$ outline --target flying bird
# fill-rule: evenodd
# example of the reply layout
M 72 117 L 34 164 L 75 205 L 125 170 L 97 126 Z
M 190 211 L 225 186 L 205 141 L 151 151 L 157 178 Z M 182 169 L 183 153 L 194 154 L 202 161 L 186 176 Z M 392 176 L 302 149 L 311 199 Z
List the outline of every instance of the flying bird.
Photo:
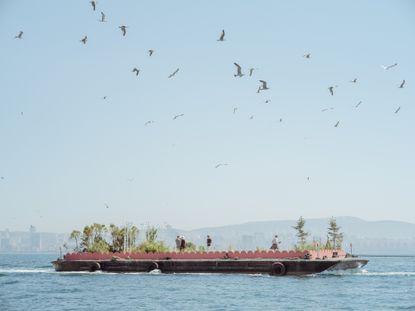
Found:
M 271 99 L 267 99 L 266 101 L 265 99 L 265 103 L 270 103 L 271 101 Z
M 180 117 L 184 116 L 184 114 L 178 114 L 180 115 L 175 115 L 173 118 L 173 120 L 175 120 Z
M 399 107 L 395 110 L 395 114 L 396 114 L 400 111 L 401 107 Z
M 168 78 L 171 78 L 177 74 L 179 70 L 179 68 L 177 68 L 174 72 L 169 75 Z
M 105 203 L 106 204 L 104 204 L 107 209 L 109 209 L 109 205 Z
M 281 117 L 279 120 L 280 124 L 283 120 Z
M 100 22 L 106 22 L 105 18 L 106 19 L 105 13 L 104 15 L 104 12 L 101 11 L 101 18 Z
M 334 94 L 334 88 L 338 86 L 330 86 L 328 89 L 332 97 Z
M 107 96 L 103 96 L 102 99 L 105 100 L 106 100 Z
M 334 126 L 334 127 L 338 127 L 339 123 L 339 121 L 337 121 L 337 122 Z
M 122 25 L 118 27 L 121 29 L 123 36 L 126 36 L 126 31 L 128 27 L 129 26 Z
M 233 109 L 233 114 L 235 114 L 238 109 L 239 108 L 235 107 Z
M 267 85 L 267 82 L 263 80 L 259 80 L 260 83 L 261 81 L 261 84 L 258 89 L 257 92 L 258 94 L 260 91 L 267 90 L 269 89 Z
M 406 82 L 407 81 L 403 80 L 399 87 L 399 88 L 403 88 Z
M 20 31 L 15 37 L 15 39 L 22 39 L 23 31 Z
M 257 70 L 257 68 L 250 68 L 249 71 L 249 76 L 252 76 L 254 70 Z
M 240 65 L 235 62 L 234 61 L 234 65 L 238 68 L 236 68 L 237 72 L 238 73 L 234 74 L 234 77 L 241 77 L 245 74 L 242 74 L 242 69 Z
M 146 126 L 154 123 L 156 121 L 150 120 L 146 122 L 145 123 L 144 125 Z
M 132 73 L 133 71 L 136 75 L 137 77 L 140 71 L 139 69 L 135 68 L 133 68 Z
M 216 165 L 215 168 L 218 168 L 222 166 L 226 166 L 229 164 L 225 163 L 220 163 Z
M 360 106 L 362 102 L 363 101 L 359 101 L 357 105 L 354 107 L 356 108 Z
M 311 57 L 311 53 L 307 53 L 302 56 L 305 58 L 310 59 Z
M 354 79 L 349 82 L 353 83 L 357 83 L 357 78 L 354 78 Z
M 216 41 L 226 41 L 224 39 L 225 35 L 225 31 L 223 29 L 221 33 L 221 34 L 218 40 Z
M 94 12 L 96 9 L 96 1 L 95 0 L 91 0 L 90 2 L 93 9 Z
M 87 43 L 88 39 L 89 38 L 85 35 L 83 39 L 80 40 L 80 42 L 81 42 L 85 45 Z
M 394 63 L 394 64 L 387 66 L 381 65 L 381 66 L 384 70 L 388 70 L 398 65 L 398 63 Z
M 251 115 L 249 119 L 252 120 L 254 119 L 254 115 Z
M 149 49 L 148 52 L 150 57 L 153 55 L 154 51 L 155 50 Z

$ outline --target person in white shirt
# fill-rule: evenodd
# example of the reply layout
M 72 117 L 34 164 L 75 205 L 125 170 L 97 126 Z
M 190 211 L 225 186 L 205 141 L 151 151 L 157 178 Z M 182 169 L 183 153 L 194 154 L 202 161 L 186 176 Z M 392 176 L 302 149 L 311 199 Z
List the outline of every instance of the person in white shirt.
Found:
M 277 236 L 276 234 L 272 240 L 272 244 L 270 249 L 275 250 L 279 250 L 279 244 L 281 243 L 278 239 L 278 234 Z

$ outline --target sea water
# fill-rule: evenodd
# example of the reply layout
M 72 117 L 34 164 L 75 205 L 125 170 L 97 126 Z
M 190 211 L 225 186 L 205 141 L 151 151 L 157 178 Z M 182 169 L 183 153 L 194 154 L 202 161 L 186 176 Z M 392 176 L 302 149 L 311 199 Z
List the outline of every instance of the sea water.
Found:
M 58 256 L 37 254 L 0 254 L 0 311 L 17 310 L 90 310 L 237 310 L 397 310 L 415 310 L 415 257 L 367 257 L 370 261 L 368 265 L 362 269 L 348 272 L 325 273 L 301 277 L 295 276 L 276 277 L 265 275 L 190 274 L 141 273 L 95 273 L 55 272 L 50 262 Z

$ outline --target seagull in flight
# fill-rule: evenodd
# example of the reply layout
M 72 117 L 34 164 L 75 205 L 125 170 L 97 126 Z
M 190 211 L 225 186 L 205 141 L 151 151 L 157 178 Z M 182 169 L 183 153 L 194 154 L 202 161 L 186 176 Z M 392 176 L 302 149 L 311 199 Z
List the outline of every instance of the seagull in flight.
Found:
M 270 103 L 271 101 L 271 99 L 267 99 L 266 101 L 265 99 L 265 103 Z
M 103 96 L 102 99 L 105 100 L 106 100 L 107 96 Z
M 333 126 L 337 128 L 340 122 L 338 120 L 337 123 Z
M 399 87 L 399 88 L 403 88 L 406 82 L 407 81 L 403 80 Z
M 254 70 L 257 70 L 257 68 L 250 68 L 249 71 L 249 76 L 252 76 Z
M 237 69 L 237 73 L 233 75 L 235 76 L 233 77 L 241 77 L 245 74 L 242 74 L 242 69 L 240 65 L 235 62 L 234 61 L 234 65 L 238 68 L 235 69 Z
M 104 204 L 107 209 L 109 209 L 109 205 L 105 203 L 106 204 Z
M 107 17 L 105 16 L 104 12 L 101 11 L 101 18 L 100 22 L 106 22 L 105 18 Z
M 95 0 L 91 0 L 90 2 L 93 9 L 94 12 L 96 9 L 96 1 Z
M 123 36 L 126 36 L 126 31 L 128 27 L 129 26 L 122 25 L 118 27 L 121 29 Z
M 222 166 L 226 166 L 229 164 L 225 163 L 220 163 L 216 165 L 215 168 L 218 168 Z
M 357 83 L 357 78 L 354 78 L 354 79 L 349 82 L 353 83 Z
M 173 120 L 175 120 L 179 118 L 180 117 L 184 116 L 184 114 L 178 114 L 180 115 L 175 115 L 173 118 Z
M 238 109 L 238 107 L 234 107 L 233 110 L 233 114 L 235 114 Z
M 226 41 L 224 39 L 225 35 L 225 31 L 223 29 L 221 33 L 221 34 L 218 40 L 216 41 Z
M 85 35 L 83 39 L 80 40 L 80 42 L 81 42 L 85 45 L 87 43 L 88 37 Z
M 146 122 L 145 123 L 144 125 L 146 126 L 154 123 L 156 121 L 150 120 Z
M 311 53 L 307 53 L 303 55 L 304 58 L 309 59 L 311 58 Z
M 400 111 L 401 107 L 399 107 L 395 110 L 395 114 L 396 114 Z
M 398 63 L 394 63 L 394 64 L 387 66 L 381 65 L 381 66 L 384 70 L 388 70 L 398 65 Z
M 354 107 L 356 108 L 360 106 L 362 102 L 363 101 L 359 101 L 357 105 Z
M 269 89 L 267 85 L 267 82 L 263 80 L 259 80 L 260 83 L 261 81 L 261 84 L 258 89 L 257 92 L 258 94 L 260 91 L 267 90 Z
M 169 75 L 168 78 L 171 78 L 177 74 L 180 68 L 177 68 L 174 72 Z
M 254 115 L 251 115 L 249 119 L 252 120 L 254 119 Z
M 133 71 L 136 75 L 137 77 L 140 71 L 139 69 L 135 68 L 133 68 L 132 73 Z
M 150 57 L 153 55 L 154 51 L 155 50 L 149 49 L 148 52 Z
M 15 37 L 15 39 L 22 39 L 23 31 L 20 31 Z
M 330 86 L 328 89 L 332 97 L 333 95 L 334 97 L 334 88 L 338 86 Z

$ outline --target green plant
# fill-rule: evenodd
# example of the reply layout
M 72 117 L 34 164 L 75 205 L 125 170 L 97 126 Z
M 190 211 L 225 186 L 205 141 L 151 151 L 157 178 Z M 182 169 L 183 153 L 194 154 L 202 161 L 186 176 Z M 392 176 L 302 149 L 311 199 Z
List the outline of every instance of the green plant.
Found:
M 163 241 L 157 241 L 153 242 L 145 241 L 139 245 L 135 250 L 137 250 L 141 252 L 152 253 L 161 252 L 165 252 L 169 251 L 169 247 L 165 245 Z
M 296 250 L 304 250 L 306 245 L 307 238 L 309 234 L 309 233 L 304 230 L 305 224 L 305 219 L 301 216 L 298 220 L 296 224 L 297 225 L 292 227 L 297 231 L 296 235 L 298 239 L 298 242 L 296 246 L 295 247 Z
M 73 230 L 70 235 L 70 239 L 73 240 L 75 240 L 76 246 L 74 250 L 77 251 L 79 251 L 79 240 L 81 236 L 81 232 L 77 230 Z
M 337 224 L 336 219 L 333 217 L 329 220 L 328 237 L 330 237 L 330 242 L 332 243 L 331 248 L 332 249 L 341 249 L 343 240 L 343 233 L 340 232 L 340 228 Z

